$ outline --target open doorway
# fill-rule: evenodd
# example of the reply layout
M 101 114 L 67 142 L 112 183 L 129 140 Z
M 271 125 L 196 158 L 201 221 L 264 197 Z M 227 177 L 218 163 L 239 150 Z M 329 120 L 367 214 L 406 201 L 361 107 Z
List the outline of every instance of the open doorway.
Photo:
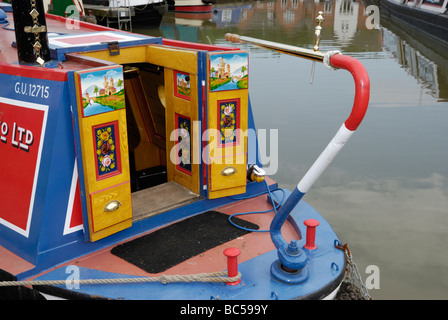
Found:
M 167 139 L 166 120 L 167 113 L 165 91 L 165 68 L 151 63 L 137 63 L 133 64 L 123 65 L 124 75 L 124 84 L 126 95 L 126 111 L 129 155 L 133 216 L 133 221 L 137 221 L 175 208 L 195 201 L 200 198 L 198 194 L 168 178 L 167 162 L 171 161 L 167 151 Z

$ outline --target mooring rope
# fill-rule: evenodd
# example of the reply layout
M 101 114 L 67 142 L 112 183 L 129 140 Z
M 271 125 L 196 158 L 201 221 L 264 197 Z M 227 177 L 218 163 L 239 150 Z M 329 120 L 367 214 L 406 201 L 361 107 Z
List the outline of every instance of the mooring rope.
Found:
M 164 284 L 179 282 L 233 282 L 238 280 L 242 277 L 240 272 L 234 277 L 227 277 L 227 271 L 220 271 L 222 272 L 205 273 L 185 275 L 163 275 L 155 277 L 118 278 L 104 279 L 84 279 L 76 280 L 72 279 L 68 280 L 35 280 L 13 281 L 0 281 L 0 287 L 11 286 L 34 285 L 55 285 L 78 284 L 102 284 L 125 283 L 135 283 L 156 282 L 160 282 Z

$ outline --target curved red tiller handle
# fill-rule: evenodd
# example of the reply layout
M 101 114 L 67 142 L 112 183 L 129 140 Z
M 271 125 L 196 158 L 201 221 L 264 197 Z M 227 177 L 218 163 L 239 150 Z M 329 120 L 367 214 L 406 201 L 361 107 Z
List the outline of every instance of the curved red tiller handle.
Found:
M 362 121 L 366 113 L 369 101 L 370 91 L 370 81 L 366 70 L 360 61 L 352 57 L 340 54 L 335 54 L 331 56 L 330 61 L 331 65 L 335 67 L 347 70 L 352 74 L 355 82 L 355 93 L 354 104 L 350 116 L 345 122 L 346 128 L 352 131 L 356 130 Z

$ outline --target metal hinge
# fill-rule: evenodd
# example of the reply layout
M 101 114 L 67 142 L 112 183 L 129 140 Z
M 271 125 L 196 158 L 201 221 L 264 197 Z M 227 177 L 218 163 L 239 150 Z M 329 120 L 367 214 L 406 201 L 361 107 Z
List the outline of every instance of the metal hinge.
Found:
M 120 50 L 118 41 L 114 41 L 110 42 L 107 42 L 110 55 L 111 56 L 119 55 L 120 54 Z

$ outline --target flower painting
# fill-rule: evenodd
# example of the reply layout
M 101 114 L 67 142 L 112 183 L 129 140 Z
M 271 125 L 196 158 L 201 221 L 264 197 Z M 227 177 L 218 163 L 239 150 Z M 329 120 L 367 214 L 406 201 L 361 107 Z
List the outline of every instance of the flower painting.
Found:
M 96 151 L 97 167 L 97 177 L 100 178 L 104 177 L 105 174 L 115 173 L 120 171 L 119 164 L 118 154 L 119 148 L 115 130 L 116 130 L 119 123 L 116 122 L 105 125 L 102 125 L 93 127 L 94 140 L 96 143 L 95 147 Z
M 231 99 L 229 100 L 224 100 L 218 101 L 218 126 L 221 138 L 220 141 L 221 146 L 225 146 L 228 144 L 232 145 L 236 143 L 238 138 L 237 136 L 239 127 L 239 99 Z
M 123 71 L 122 66 L 113 66 L 115 67 L 110 67 L 86 71 L 84 72 L 79 72 L 80 89 L 82 98 L 83 114 L 84 117 L 99 114 L 124 108 L 125 106 L 124 86 Z
M 212 54 L 210 55 L 209 70 L 209 87 L 211 92 L 218 91 L 244 89 L 248 89 L 248 56 L 247 52 L 240 52 L 236 53 L 228 53 Z

